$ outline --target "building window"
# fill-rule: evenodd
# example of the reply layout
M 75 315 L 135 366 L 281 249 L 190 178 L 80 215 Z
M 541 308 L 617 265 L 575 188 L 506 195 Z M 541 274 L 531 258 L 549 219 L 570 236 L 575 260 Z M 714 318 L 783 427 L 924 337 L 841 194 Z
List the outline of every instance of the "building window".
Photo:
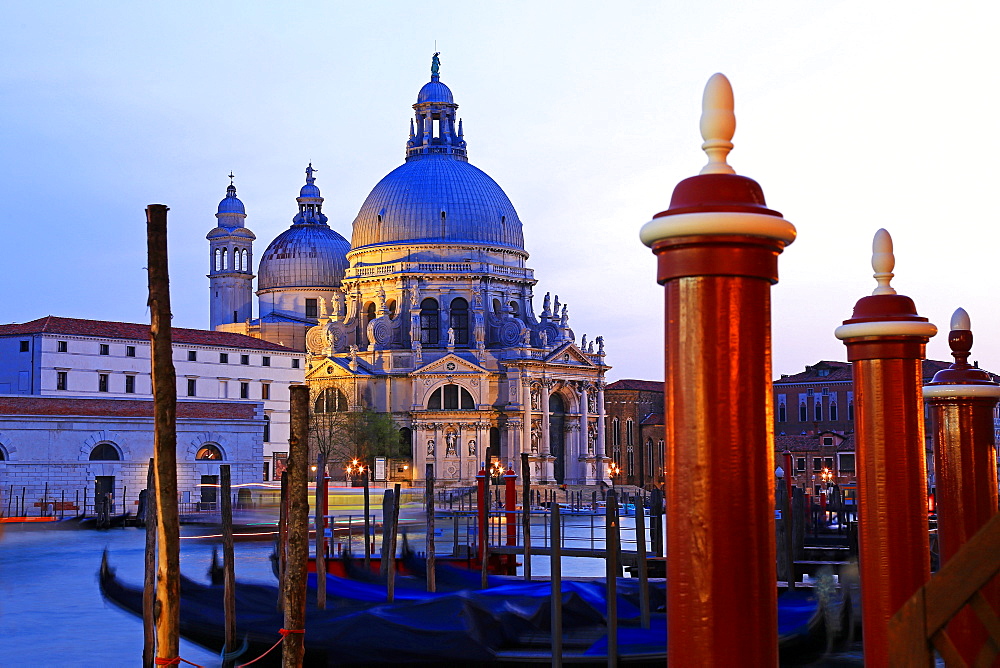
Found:
M 190 361 L 197 361 L 197 351 L 196 351 L 191 350 L 187 351 L 187 360 Z
M 838 421 L 838 409 L 836 403 L 831 403 L 829 406 L 829 419 L 832 421 Z
M 187 396 L 192 397 L 196 396 L 196 379 L 190 379 L 190 377 L 187 381 Z
M 229 357 L 228 353 L 220 353 L 219 356 L 219 363 L 227 364 L 229 361 Z
M 63 371 L 59 371 L 57 373 L 57 377 L 56 390 L 67 390 L 67 372 Z
M 620 435 L 620 424 L 619 420 L 616 416 L 612 421 L 612 444 L 615 446 L 619 446 L 621 442 Z
M 262 400 L 270 400 L 270 383 L 261 383 L 261 396 Z
M 109 374 L 99 374 L 98 381 L 98 392 L 109 392 Z
M 291 361 L 291 367 L 295 369 L 301 368 L 300 367 L 300 359 L 294 357 Z
M 240 399 L 249 399 L 249 389 L 250 385 L 249 382 L 240 382 Z
M 68 341 L 57 341 L 57 352 L 64 353 L 68 351 Z
M 797 457 L 795 467 L 797 471 L 801 472 L 805 471 L 806 467 L 806 457 Z
M 100 443 L 94 447 L 88 458 L 92 461 L 117 461 L 121 459 L 118 449 L 110 443 Z
M 29 352 L 29 341 L 25 340 L 23 340 L 19 342 L 19 351 L 22 352 Z
M 270 462 L 265 461 L 263 464 L 263 476 L 262 480 L 265 482 L 269 481 L 269 476 Z
M 318 299 L 314 298 L 306 298 L 305 301 L 305 316 L 308 318 L 314 318 L 318 317 Z
M 820 472 L 822 469 L 822 457 L 813 457 L 813 472 Z
M 262 366 L 269 367 L 271 364 L 271 360 L 270 356 L 262 356 Z
M 126 346 L 126 356 L 129 357 L 136 357 L 136 347 L 132 345 L 128 345 L 130 346 Z
M 318 396 L 314 406 L 315 413 L 319 414 L 324 413 L 343 412 L 348 410 L 348 406 L 346 397 L 340 389 L 331 387 L 323 390 Z
M 799 422 L 807 422 L 808 420 L 807 407 L 805 403 L 800 403 L 799 408 Z
M 823 461 L 824 463 L 824 469 L 831 471 L 833 471 L 833 457 L 825 457 Z
M 786 405 L 782 402 L 778 407 L 778 422 L 787 422 L 787 414 Z
M 818 402 L 814 404 L 814 421 L 822 421 L 822 404 Z
M 824 436 L 822 440 L 823 445 L 826 446 L 833 446 L 834 444 L 834 438 L 831 436 Z
M 626 445 L 631 446 L 633 445 L 633 421 L 630 417 L 626 422 Z
M 135 394 L 135 375 L 125 375 L 125 393 L 130 394 Z
M 214 254 L 214 270 L 219 272 L 222 268 L 222 249 L 215 249 Z
M 263 442 L 270 442 L 270 433 L 271 421 L 269 415 L 264 415 Z
M 198 451 L 196 455 L 196 460 L 221 460 L 223 459 L 221 451 L 218 447 L 212 444 L 204 444 Z
M 450 326 L 454 332 L 456 345 L 468 345 L 469 341 L 469 325 L 468 302 L 464 298 L 458 297 L 451 301 L 450 308 Z
M 855 453 L 838 453 L 838 469 L 843 473 L 854 473 L 856 469 L 855 464 Z
M 242 258 L 241 263 L 241 271 L 245 272 L 249 272 L 249 251 L 245 249 L 241 253 Z
M 626 467 L 626 476 L 632 477 L 635 475 L 634 470 L 634 448 L 631 444 L 627 446 Z
M 99 354 L 105 356 L 110 355 L 110 348 L 109 344 L 99 344 Z
M 240 364 L 243 365 L 249 365 L 250 363 L 250 356 L 248 355 L 241 355 L 240 358 Z
M 228 270 L 228 248 L 223 248 L 221 253 L 222 261 L 222 270 Z
M 420 325 L 421 329 L 420 336 L 421 343 L 427 345 L 437 345 L 439 341 L 439 319 L 438 304 L 436 300 L 432 298 L 426 298 L 421 302 L 420 313 Z
M 470 392 L 466 389 L 455 384 L 448 384 L 435 390 L 430 396 L 428 403 L 428 410 L 475 410 L 475 402 Z
M 849 422 L 854 420 L 854 406 L 853 401 L 849 401 L 848 406 L 848 418 Z

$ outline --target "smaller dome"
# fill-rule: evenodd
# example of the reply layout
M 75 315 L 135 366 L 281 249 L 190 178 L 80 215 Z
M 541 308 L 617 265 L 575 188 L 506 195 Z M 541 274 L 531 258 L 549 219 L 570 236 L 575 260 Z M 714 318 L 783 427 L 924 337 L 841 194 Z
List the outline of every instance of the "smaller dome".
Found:
M 346 254 L 350 248 L 349 242 L 339 234 L 325 225 L 294 225 L 275 238 L 262 255 L 258 272 L 258 290 L 310 287 L 331 287 L 340 285 L 348 266 Z
M 241 200 L 237 198 L 235 186 L 231 184 L 227 189 L 227 195 L 220 203 L 218 209 L 219 214 L 245 214 L 245 210 L 244 205 Z
M 454 104 L 453 99 L 453 95 L 449 87 L 438 80 L 437 76 L 434 76 L 431 81 L 424 85 L 420 90 L 418 94 L 417 104 L 433 102 L 450 104 Z
M 318 187 L 311 183 L 308 183 L 301 188 L 299 197 L 311 197 L 316 198 L 321 197 L 320 190 Z

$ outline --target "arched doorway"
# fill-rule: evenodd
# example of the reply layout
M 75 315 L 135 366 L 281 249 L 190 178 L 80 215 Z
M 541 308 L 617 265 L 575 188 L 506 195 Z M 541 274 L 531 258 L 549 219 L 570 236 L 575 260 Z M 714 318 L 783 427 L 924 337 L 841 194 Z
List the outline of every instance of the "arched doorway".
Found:
M 557 484 L 563 484 L 565 475 L 565 403 L 563 399 L 557 392 L 549 396 L 549 436 L 550 454 L 555 457 L 553 475 Z

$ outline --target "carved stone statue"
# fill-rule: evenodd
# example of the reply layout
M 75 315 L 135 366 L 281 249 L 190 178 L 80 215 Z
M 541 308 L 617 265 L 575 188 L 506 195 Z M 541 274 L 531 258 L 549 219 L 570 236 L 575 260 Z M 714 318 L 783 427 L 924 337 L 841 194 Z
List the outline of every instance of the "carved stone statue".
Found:
M 415 364 L 422 364 L 422 345 L 419 339 L 414 339 L 411 344 L 411 346 L 415 354 Z
M 446 435 L 446 455 L 457 455 L 456 448 L 456 438 L 454 432 L 448 432 Z
M 597 429 L 595 425 L 591 424 L 588 430 L 588 454 L 593 454 L 595 451 L 595 446 L 597 435 Z
M 531 399 L 531 407 L 533 411 L 539 410 L 539 394 L 537 388 L 532 388 L 530 393 Z
M 599 336 L 595 339 L 598 345 L 598 354 L 603 355 L 605 354 L 604 345 L 604 341 L 603 336 Z
M 468 443 L 468 454 L 474 457 L 476 454 L 476 439 L 470 439 Z
M 531 452 L 536 453 L 538 452 L 538 447 L 540 436 L 540 429 L 536 423 L 532 425 L 531 434 Z
M 550 306 L 550 293 L 547 292 L 544 298 L 543 303 L 542 317 L 545 318 L 549 317 L 551 315 Z
M 383 286 L 380 285 L 376 296 L 377 296 L 379 312 L 381 313 L 387 311 L 386 304 L 386 295 Z
M 343 313 L 344 301 L 344 293 L 340 290 L 335 290 L 331 300 L 331 311 L 330 316 L 332 320 L 336 321 L 340 319 Z
M 431 72 L 432 76 L 439 76 L 440 66 L 440 60 L 439 56 L 440 52 L 435 52 L 432 57 Z
M 589 354 L 593 354 L 594 352 L 594 343 L 595 342 L 591 341 L 588 348 L 586 352 Z
M 568 309 L 567 305 L 564 304 L 562 307 L 561 318 L 561 326 L 565 328 L 569 326 L 569 322 Z
M 592 414 L 597 413 L 597 398 L 595 392 L 588 392 L 588 411 Z
M 435 439 L 427 439 L 427 456 L 434 456 L 435 452 Z
M 542 348 L 548 348 L 548 335 L 547 330 L 543 329 L 539 332 L 540 343 Z
M 455 344 L 455 333 L 453 327 L 449 327 L 447 334 L 447 346 L 449 349 L 454 348 Z
M 587 339 L 587 335 L 583 334 L 581 341 L 580 347 L 585 353 L 588 345 Z
M 552 312 L 553 318 L 558 318 L 560 314 L 560 301 L 558 295 L 555 295 L 554 302 L 554 307 Z
M 531 343 L 531 330 L 525 326 L 521 333 L 521 343 L 523 347 L 529 347 Z
M 473 308 L 478 310 L 483 308 L 483 293 L 481 289 L 475 289 L 473 297 Z
M 351 344 L 349 348 L 350 358 L 351 356 L 350 367 L 350 371 L 357 371 L 358 367 L 358 348 L 356 344 Z

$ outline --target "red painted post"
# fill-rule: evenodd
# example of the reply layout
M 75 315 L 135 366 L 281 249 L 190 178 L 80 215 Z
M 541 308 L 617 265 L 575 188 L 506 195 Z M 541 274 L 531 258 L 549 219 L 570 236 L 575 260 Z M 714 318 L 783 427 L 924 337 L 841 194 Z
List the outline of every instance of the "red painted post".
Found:
M 508 546 L 513 546 L 517 544 L 516 485 L 517 476 L 511 464 L 504 474 L 505 490 L 505 507 L 506 529 L 506 538 Z M 511 554 L 506 556 L 507 575 L 516 575 L 516 556 Z
M 862 298 L 855 306 L 853 316 L 835 331 L 847 347 L 848 360 L 852 362 L 856 412 L 855 425 L 858 465 L 858 494 L 861 501 L 859 523 L 859 559 L 862 596 L 865 666 L 876 668 L 888 665 L 887 625 L 891 616 L 929 579 L 929 549 L 926 498 L 925 434 L 921 393 L 922 378 L 921 361 L 925 355 L 925 345 L 937 328 L 917 314 L 913 301 L 889 287 L 894 263 L 891 238 L 884 229 L 875 234 L 872 264 L 878 284 L 872 296 Z
M 777 282 L 777 257 L 795 237 L 794 226 L 766 206 L 761 188 L 755 181 L 735 174 L 725 162 L 735 127 L 731 88 L 725 76 L 716 73 L 705 88 L 701 129 L 710 163 L 699 174 L 676 185 L 669 208 L 644 226 L 640 237 L 658 257 L 658 282 L 665 286 L 665 468 L 672 473 L 666 481 L 668 664 L 675 666 L 777 666 L 777 597 L 774 495 L 773 404 L 771 378 L 770 287 Z
M 485 463 L 476 476 L 477 482 L 477 500 L 478 522 L 477 532 L 478 546 L 477 556 L 481 564 L 484 557 L 487 534 L 488 528 L 487 523 L 486 500 L 486 474 Z
M 793 480 L 792 459 L 792 455 L 789 450 L 785 450 L 783 454 L 785 466 L 786 474 L 785 478 L 789 512 L 791 512 L 793 496 Z
M 924 400 L 930 404 L 934 418 L 936 489 L 935 501 L 938 515 L 938 533 L 942 566 L 998 511 L 998 492 L 993 414 L 1000 396 L 1000 386 L 984 371 L 967 363 L 973 340 L 968 313 L 959 308 L 952 317 L 949 341 L 955 361 L 950 368 L 938 371 L 931 382 L 923 387 Z M 973 666 L 979 650 L 987 638 L 984 626 L 977 622 L 972 611 L 966 608 L 947 628 L 949 635 L 967 663 Z M 994 585 L 984 593 L 994 609 L 1000 609 L 998 591 Z

